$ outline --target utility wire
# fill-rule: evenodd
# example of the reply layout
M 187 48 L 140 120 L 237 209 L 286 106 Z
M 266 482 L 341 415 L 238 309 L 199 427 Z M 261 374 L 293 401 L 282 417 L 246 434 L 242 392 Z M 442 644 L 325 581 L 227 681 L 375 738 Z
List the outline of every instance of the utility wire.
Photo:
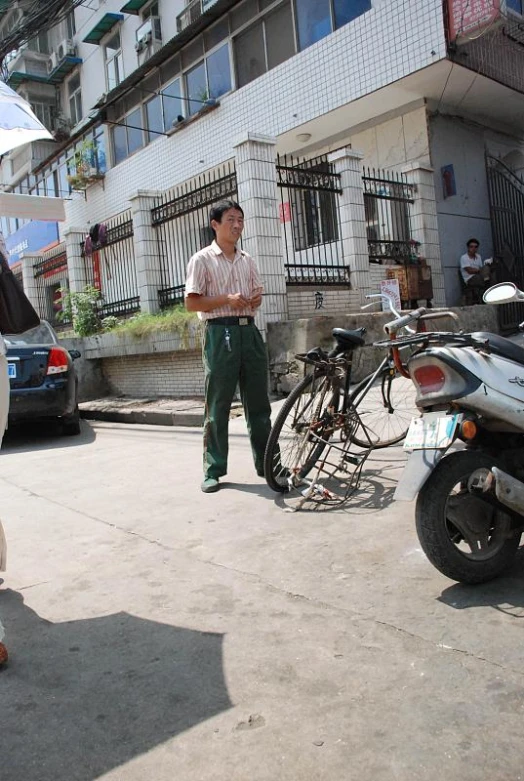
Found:
M 77 7 L 83 4 L 83 0 L 29 0 L 25 2 L 21 0 L 19 8 L 23 13 L 17 25 L 0 40 L 0 68 L 8 54 L 14 51 L 24 44 L 29 42 L 43 32 L 47 31 L 66 19 Z M 3 13 L 9 13 L 11 9 Z

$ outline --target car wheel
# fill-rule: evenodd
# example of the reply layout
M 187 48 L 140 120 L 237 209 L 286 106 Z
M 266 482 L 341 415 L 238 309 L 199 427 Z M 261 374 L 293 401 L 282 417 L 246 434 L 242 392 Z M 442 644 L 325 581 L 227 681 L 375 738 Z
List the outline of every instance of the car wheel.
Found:
M 67 436 L 75 436 L 81 434 L 80 417 L 79 410 L 78 405 L 75 410 L 71 415 L 65 416 L 61 419 L 62 433 Z

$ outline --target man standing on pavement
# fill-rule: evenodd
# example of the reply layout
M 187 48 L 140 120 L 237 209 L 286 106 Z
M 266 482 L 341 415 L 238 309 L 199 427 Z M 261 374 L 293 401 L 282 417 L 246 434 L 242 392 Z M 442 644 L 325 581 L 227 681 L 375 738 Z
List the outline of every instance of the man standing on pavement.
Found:
M 253 258 L 238 247 L 244 224 L 244 213 L 235 201 L 224 201 L 214 206 L 210 213 L 210 222 L 215 238 L 211 245 L 198 252 L 190 259 L 185 290 L 185 303 L 188 311 L 197 313 L 204 322 L 203 357 L 205 376 L 204 469 L 203 492 L 212 493 L 219 489 L 219 479 L 227 473 L 229 415 L 237 384 L 239 385 L 257 474 L 263 476 L 264 453 L 271 427 L 268 393 L 268 371 L 266 349 L 260 333 L 254 322 L 254 315 L 262 301 L 263 287 Z

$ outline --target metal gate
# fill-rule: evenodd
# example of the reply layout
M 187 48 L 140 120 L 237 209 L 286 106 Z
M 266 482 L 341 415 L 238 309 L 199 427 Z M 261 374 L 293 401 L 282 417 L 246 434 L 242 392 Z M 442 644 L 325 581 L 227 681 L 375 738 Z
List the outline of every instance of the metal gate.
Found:
M 520 178 L 500 160 L 486 153 L 486 166 L 492 230 L 494 256 L 497 261 L 497 281 L 512 281 L 522 290 L 524 286 L 524 181 Z M 502 331 L 514 330 L 518 324 L 524 320 L 524 303 L 514 303 L 498 306 L 499 324 Z
M 195 179 L 173 188 L 163 194 L 156 202 L 151 214 L 158 247 L 160 272 L 158 282 L 158 294 L 159 306 L 163 309 L 183 302 L 187 263 L 193 254 L 212 242 L 213 236 L 209 223 L 209 207 L 224 199 L 236 200 L 237 190 L 237 182 L 234 163 L 230 161 L 216 169 L 204 173 Z

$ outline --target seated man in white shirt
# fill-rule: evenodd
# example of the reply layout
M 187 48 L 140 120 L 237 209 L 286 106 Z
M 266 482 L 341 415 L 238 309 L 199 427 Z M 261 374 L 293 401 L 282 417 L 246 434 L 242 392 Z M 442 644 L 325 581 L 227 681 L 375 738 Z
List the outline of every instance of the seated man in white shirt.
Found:
M 460 261 L 460 270 L 465 284 L 469 287 L 486 289 L 492 284 L 491 279 L 491 268 L 492 258 L 488 259 L 483 263 L 482 258 L 478 252 L 479 242 L 476 238 L 471 238 L 467 243 L 467 253 L 461 256 Z

